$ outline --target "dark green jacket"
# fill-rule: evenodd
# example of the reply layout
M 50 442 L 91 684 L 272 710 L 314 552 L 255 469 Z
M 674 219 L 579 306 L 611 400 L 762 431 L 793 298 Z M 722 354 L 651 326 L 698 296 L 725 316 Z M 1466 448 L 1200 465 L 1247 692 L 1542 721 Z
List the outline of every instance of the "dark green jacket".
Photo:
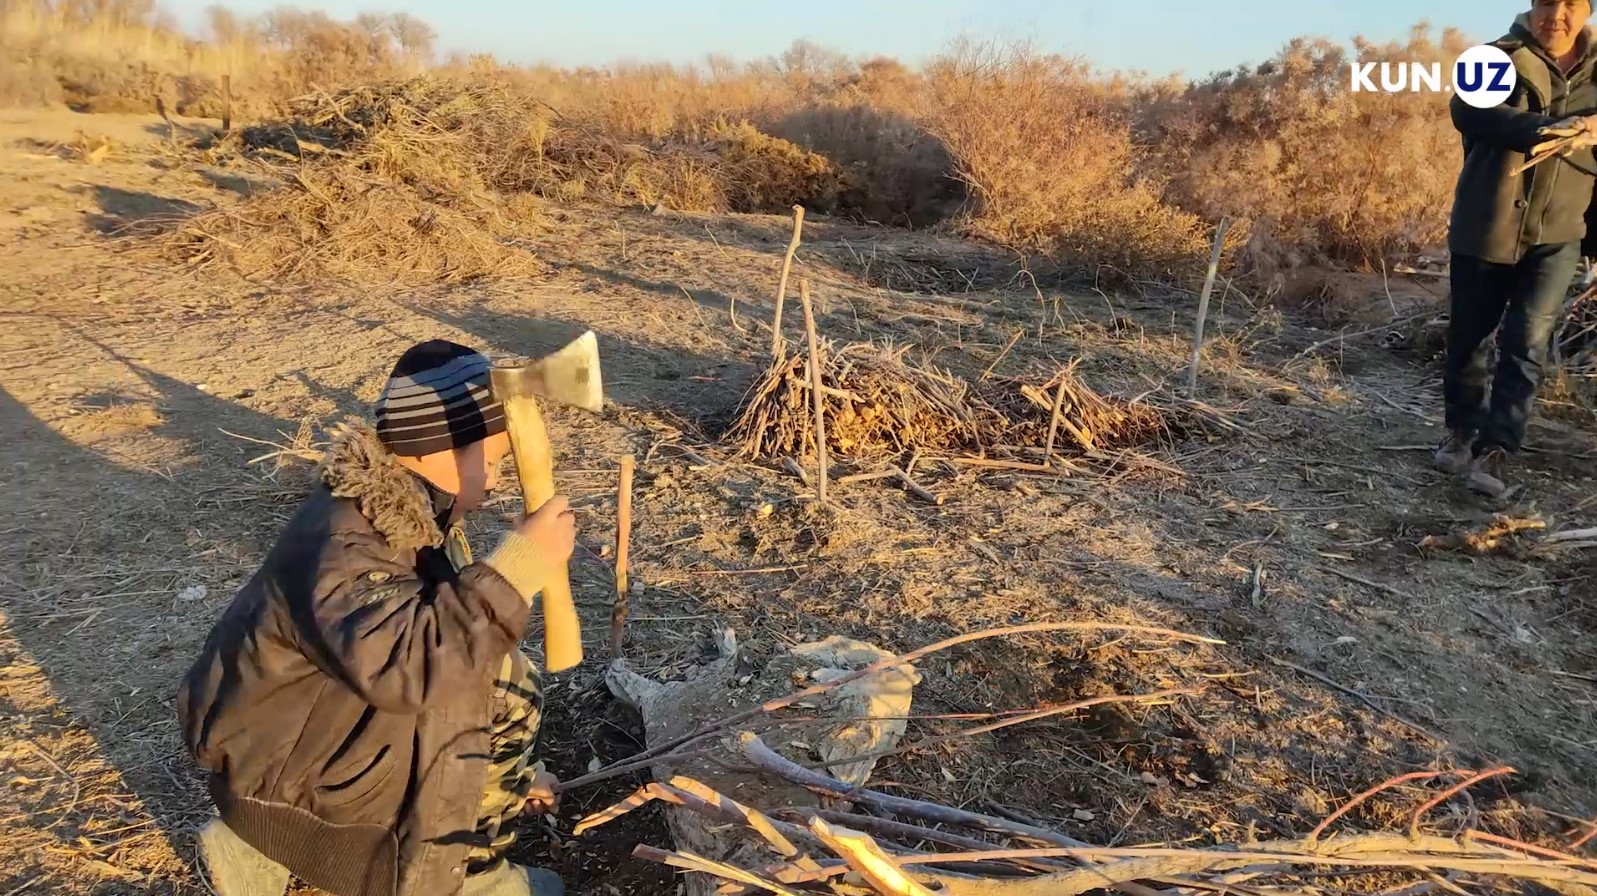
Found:
M 1596 166 L 1591 148 L 1579 150 L 1567 158 L 1547 161 L 1518 176 L 1511 173 L 1543 138 L 1536 131 L 1570 116 L 1597 113 L 1597 83 L 1593 80 L 1594 44 L 1588 33 L 1581 36 L 1582 59 L 1566 78 L 1528 29 L 1528 14 L 1521 14 L 1505 37 L 1493 43 L 1511 56 L 1518 77 L 1515 89 L 1505 104 L 1489 109 L 1473 108 L 1455 96 L 1451 101 L 1451 119 L 1463 138 L 1464 162 L 1457 184 L 1449 228 L 1449 250 L 1454 254 L 1479 257 L 1492 263 L 1517 263 L 1529 246 L 1581 241 L 1586 231 L 1585 214 L 1592 201 Z

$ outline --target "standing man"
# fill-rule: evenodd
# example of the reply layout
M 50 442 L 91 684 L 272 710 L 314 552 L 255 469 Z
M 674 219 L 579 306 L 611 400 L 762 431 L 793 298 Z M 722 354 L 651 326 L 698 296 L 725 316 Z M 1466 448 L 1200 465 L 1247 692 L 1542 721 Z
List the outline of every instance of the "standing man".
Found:
M 510 449 L 503 410 L 489 395 L 489 359 L 466 347 L 439 340 L 416 345 L 398 360 L 376 409 L 376 425 L 356 424 L 335 433 L 320 469 L 320 483 L 298 507 L 261 566 L 216 623 L 180 690 L 178 708 L 185 745 L 209 775 L 209 792 L 218 815 L 200 834 L 201 850 L 218 896 L 283 896 L 291 875 L 337 896 L 559 896 L 562 882 L 551 872 L 508 864 L 517 815 L 553 808 L 552 780 L 530 761 L 542 706 L 536 672 L 519 649 L 535 595 L 572 554 L 576 528 L 566 500 L 557 496 L 519 523 L 488 556 L 474 561 L 459 524 L 464 514 L 480 507 Z
M 1493 108 L 1475 108 L 1453 97 L 1450 117 L 1463 138 L 1464 162 L 1456 189 L 1449 229 L 1451 300 L 1444 378 L 1447 436 L 1435 450 L 1434 463 L 1439 470 L 1465 476 L 1470 489 L 1495 498 L 1508 494 L 1508 461 L 1521 447 L 1547 355 L 1550 336 L 1580 258 L 1586 211 L 1593 198 L 1593 147 L 1597 139 L 1597 84 L 1593 81 L 1594 43 L 1586 27 L 1592 13 L 1591 0 L 1533 0 L 1530 11 L 1517 17 L 1507 35 L 1493 44 L 1509 54 L 1517 73 L 1517 86 L 1507 101 Z M 1580 137 L 1573 154 L 1544 162 L 1521 174 L 1510 174 L 1550 135 Z M 1498 364 L 1488 394 L 1487 339 L 1498 329 Z

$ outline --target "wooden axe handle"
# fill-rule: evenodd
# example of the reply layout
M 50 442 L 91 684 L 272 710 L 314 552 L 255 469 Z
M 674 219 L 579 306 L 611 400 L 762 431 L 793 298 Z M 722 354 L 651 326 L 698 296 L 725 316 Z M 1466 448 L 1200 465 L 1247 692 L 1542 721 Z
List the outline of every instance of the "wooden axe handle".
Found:
M 555 495 L 552 452 L 545 423 L 535 398 L 531 394 L 506 397 L 502 402 L 526 512 L 530 515 Z M 580 624 L 571 592 L 569 567 L 562 567 L 552 573 L 542 592 L 544 624 L 545 666 L 549 671 L 558 672 L 578 665 L 583 659 Z

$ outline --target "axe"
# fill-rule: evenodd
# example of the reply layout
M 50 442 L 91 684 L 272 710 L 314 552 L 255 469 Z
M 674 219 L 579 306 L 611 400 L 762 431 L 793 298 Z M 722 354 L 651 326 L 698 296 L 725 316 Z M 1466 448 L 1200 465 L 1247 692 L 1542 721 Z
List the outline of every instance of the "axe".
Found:
M 527 515 L 533 513 L 554 495 L 552 452 L 538 398 L 597 412 L 602 408 L 603 397 L 596 336 L 590 330 L 557 352 L 540 359 L 507 359 L 496 361 L 490 372 L 490 390 L 495 401 L 502 405 Z M 583 659 L 580 626 L 572 596 L 568 568 L 560 568 L 542 588 L 546 669 L 556 672 L 576 666 Z

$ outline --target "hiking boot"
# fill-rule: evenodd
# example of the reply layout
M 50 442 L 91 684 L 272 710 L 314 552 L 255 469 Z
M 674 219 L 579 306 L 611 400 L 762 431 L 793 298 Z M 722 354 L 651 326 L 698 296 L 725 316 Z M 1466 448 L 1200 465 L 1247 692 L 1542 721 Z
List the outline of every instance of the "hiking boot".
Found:
M 460 896 L 563 896 L 564 891 L 563 882 L 557 873 L 548 869 L 514 865 L 506 861 L 500 861 L 492 869 L 467 876 Z
M 1511 491 L 1506 476 L 1508 461 L 1508 454 L 1503 448 L 1495 447 L 1486 450 L 1474 459 L 1468 470 L 1467 484 L 1471 491 L 1493 498 L 1503 498 Z
M 1460 430 L 1454 430 L 1433 450 L 1433 466 L 1439 471 L 1453 475 L 1462 475 L 1470 469 L 1473 458 L 1470 434 Z
M 287 869 L 271 860 L 240 838 L 219 818 L 212 818 L 198 835 L 200 849 L 214 892 L 219 896 L 284 896 L 288 888 L 290 875 Z

